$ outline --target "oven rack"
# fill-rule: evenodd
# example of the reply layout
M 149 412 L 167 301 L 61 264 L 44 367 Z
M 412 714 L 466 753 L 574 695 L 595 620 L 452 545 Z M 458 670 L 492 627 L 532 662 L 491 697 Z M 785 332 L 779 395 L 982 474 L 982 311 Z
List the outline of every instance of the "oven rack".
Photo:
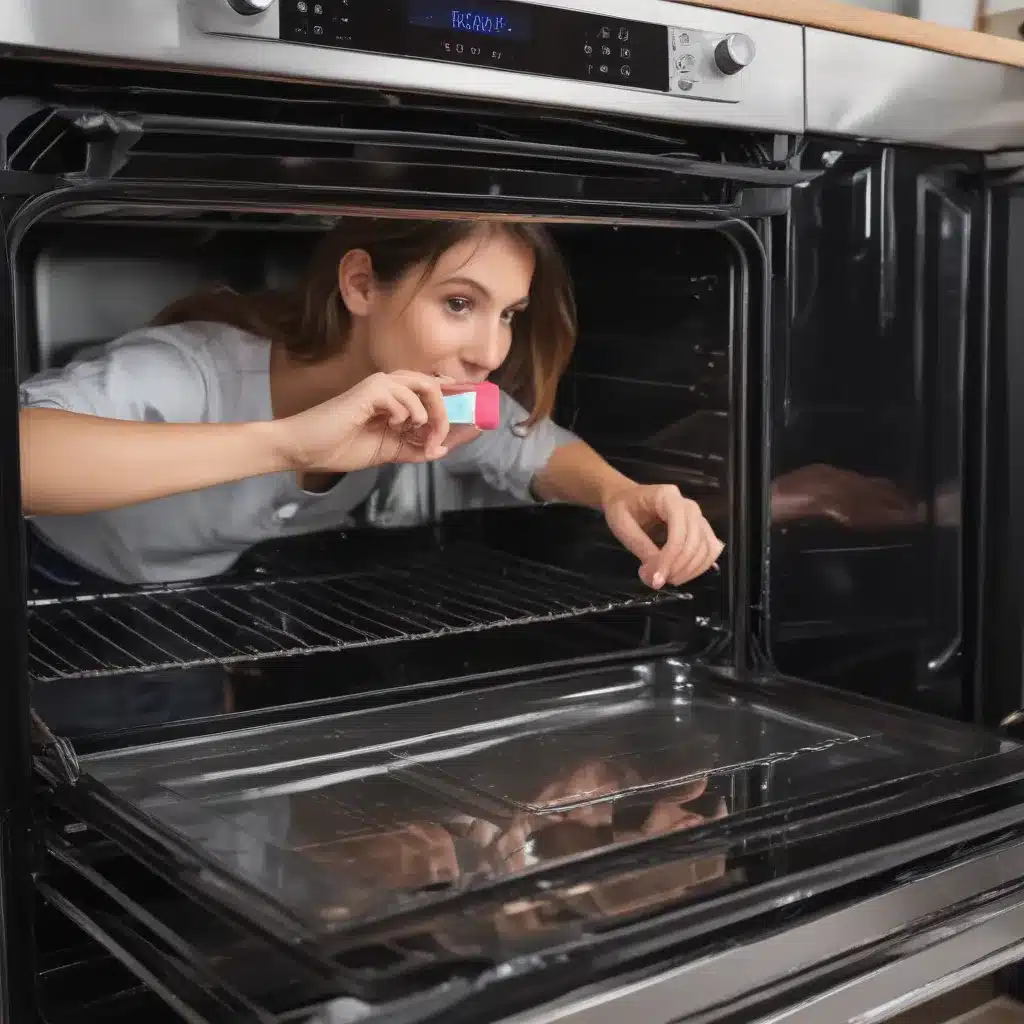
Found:
M 366 569 L 162 587 L 29 601 L 29 671 L 35 682 L 236 663 L 334 651 L 506 627 L 692 599 L 690 591 L 651 592 L 640 584 L 597 579 L 465 541 L 403 562 Z

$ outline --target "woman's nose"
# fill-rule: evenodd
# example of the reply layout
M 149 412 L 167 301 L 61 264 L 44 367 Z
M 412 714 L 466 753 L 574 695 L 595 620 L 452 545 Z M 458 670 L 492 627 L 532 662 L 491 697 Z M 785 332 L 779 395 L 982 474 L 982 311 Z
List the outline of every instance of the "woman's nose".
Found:
M 507 326 L 499 320 L 481 327 L 471 346 L 464 353 L 464 361 L 489 373 L 498 369 L 504 361 L 508 353 L 510 343 Z

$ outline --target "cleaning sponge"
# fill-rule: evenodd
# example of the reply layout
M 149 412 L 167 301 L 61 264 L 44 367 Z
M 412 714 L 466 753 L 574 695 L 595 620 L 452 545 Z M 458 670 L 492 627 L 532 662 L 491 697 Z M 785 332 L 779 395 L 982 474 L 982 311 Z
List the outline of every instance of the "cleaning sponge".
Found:
M 478 384 L 454 385 L 446 385 L 442 388 L 443 398 L 450 424 L 455 425 L 472 425 L 482 430 L 491 430 L 497 428 L 499 421 L 499 390 L 495 384 L 486 381 Z

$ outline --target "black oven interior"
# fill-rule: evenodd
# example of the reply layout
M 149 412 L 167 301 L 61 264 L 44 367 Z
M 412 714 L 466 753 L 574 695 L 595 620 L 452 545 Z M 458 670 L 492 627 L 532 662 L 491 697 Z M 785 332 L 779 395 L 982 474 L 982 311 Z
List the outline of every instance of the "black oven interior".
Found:
M 257 548 L 225 577 L 185 586 L 83 596 L 58 584 L 36 586 L 29 595 L 30 666 L 34 706 L 53 729 L 75 738 L 305 701 L 340 699 L 547 662 L 670 646 L 696 653 L 727 641 L 728 562 L 693 584 L 656 598 L 636 579 L 634 559 L 614 541 L 599 515 L 562 506 L 525 507 L 492 492 L 481 496 L 478 509 L 436 510 L 418 523 L 390 524 L 369 514 L 360 528 Z M 572 365 L 559 390 L 556 417 L 641 482 L 672 482 L 702 504 L 722 537 L 730 537 L 734 438 L 734 361 L 743 337 L 744 276 L 732 240 L 714 230 L 594 224 L 553 228 L 573 275 L 581 330 Z M 214 284 L 245 290 L 294 281 L 323 222 L 299 216 L 263 218 L 124 208 L 98 217 L 65 216 L 31 229 L 17 253 L 23 373 L 60 364 L 82 349 L 143 325 L 171 299 Z

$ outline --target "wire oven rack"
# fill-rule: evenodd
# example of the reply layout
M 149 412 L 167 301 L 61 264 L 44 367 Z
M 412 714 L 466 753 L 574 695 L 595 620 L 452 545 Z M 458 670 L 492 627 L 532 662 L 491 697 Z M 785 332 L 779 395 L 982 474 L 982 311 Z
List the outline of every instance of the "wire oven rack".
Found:
M 161 587 L 29 602 L 29 672 L 36 682 L 248 661 L 325 652 L 554 620 L 692 598 L 688 591 L 653 592 L 635 584 L 599 580 L 464 541 L 396 565 L 354 571 Z

